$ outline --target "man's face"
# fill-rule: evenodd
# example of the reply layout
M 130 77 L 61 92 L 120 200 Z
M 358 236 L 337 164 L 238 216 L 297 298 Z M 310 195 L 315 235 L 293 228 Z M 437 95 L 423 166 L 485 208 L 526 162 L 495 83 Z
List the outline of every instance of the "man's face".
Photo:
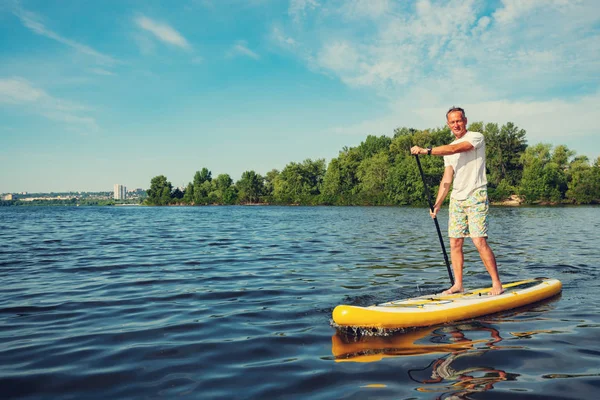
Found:
M 463 118 L 461 111 L 454 111 L 449 113 L 447 119 L 447 123 L 453 134 L 458 138 L 462 137 L 467 131 L 466 127 L 467 125 L 467 117 Z

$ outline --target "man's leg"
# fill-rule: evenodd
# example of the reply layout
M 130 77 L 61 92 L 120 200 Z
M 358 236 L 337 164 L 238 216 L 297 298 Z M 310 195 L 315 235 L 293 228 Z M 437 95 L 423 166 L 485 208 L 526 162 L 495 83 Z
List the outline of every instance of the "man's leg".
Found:
M 488 244 L 486 237 L 473 237 L 472 240 L 478 251 L 484 265 L 492 280 L 492 289 L 490 292 L 491 295 L 496 295 L 500 294 L 504 291 L 500 280 L 496 262 L 495 256 L 492 250 Z
M 502 284 L 499 277 L 495 255 L 494 254 L 487 242 L 489 204 L 486 190 L 477 190 L 472 194 L 473 205 L 468 210 L 469 228 L 472 239 L 479 253 L 483 263 L 492 280 L 492 289 L 490 292 L 491 295 L 497 295 L 503 292 Z
M 463 248 L 464 238 L 455 238 L 451 237 L 450 240 L 451 254 L 451 258 L 452 266 L 454 277 L 454 285 L 450 288 L 443 292 L 443 294 L 447 294 L 458 293 L 463 292 L 463 269 L 464 259 Z
M 458 293 L 463 291 L 463 270 L 464 258 L 463 249 L 464 237 L 469 235 L 467 216 L 462 206 L 462 202 L 451 197 L 449 209 L 449 216 L 448 233 L 450 240 L 452 266 L 454 277 L 454 285 L 442 293 L 447 294 Z

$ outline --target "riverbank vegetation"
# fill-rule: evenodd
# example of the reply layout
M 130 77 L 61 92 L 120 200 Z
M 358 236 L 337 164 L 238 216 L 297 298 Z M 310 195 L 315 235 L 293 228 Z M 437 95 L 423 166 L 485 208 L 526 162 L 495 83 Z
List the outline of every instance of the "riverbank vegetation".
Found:
M 324 159 L 290 162 L 280 171 L 275 169 L 263 175 L 247 170 L 236 183 L 228 174 L 220 174 L 213 178 L 212 172 L 206 168 L 196 172 L 185 189 L 174 188 L 163 174 L 152 178 L 145 205 L 271 204 L 300 205 L 425 205 L 423 184 L 415 161 L 409 150 L 411 146 L 432 147 L 450 143 L 454 138 L 449 128 L 423 129 L 396 128 L 392 137 L 370 135 L 357 147 L 345 147 L 327 165 Z M 502 202 L 512 198 L 516 203 L 535 204 L 592 204 L 600 202 L 600 156 L 592 162 L 585 156 L 578 156 L 564 145 L 555 146 L 542 143 L 530 146 L 526 142 L 526 131 L 509 122 L 501 126 L 495 123 L 476 122 L 469 126 L 469 130 L 482 132 L 486 139 L 488 191 L 491 202 Z M 436 193 L 444 168 L 443 157 L 420 156 L 427 185 Z

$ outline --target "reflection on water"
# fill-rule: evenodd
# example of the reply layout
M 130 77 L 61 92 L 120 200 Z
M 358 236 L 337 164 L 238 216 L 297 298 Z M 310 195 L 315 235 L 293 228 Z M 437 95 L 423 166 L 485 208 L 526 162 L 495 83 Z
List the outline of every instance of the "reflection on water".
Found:
M 339 331 L 332 337 L 332 352 L 337 362 L 368 362 L 379 361 L 386 357 L 396 357 L 448 353 L 443 356 L 434 359 L 427 365 L 421 368 L 417 367 L 411 369 L 406 372 L 411 380 L 423 384 L 415 389 L 421 392 L 438 393 L 460 397 L 470 393 L 482 392 L 493 388 L 495 382 L 509 380 L 513 380 L 519 375 L 486 365 L 478 365 L 477 360 L 487 352 L 502 349 L 498 346 L 503 340 L 498 330 L 486 324 L 478 322 L 467 322 L 463 323 L 415 330 L 390 336 L 365 336 L 359 337 L 346 335 Z M 474 337 L 487 336 L 479 339 Z
M 411 330 L 389 336 L 354 336 L 341 331 L 336 331 L 332 338 L 332 352 L 336 361 L 369 362 L 378 361 L 386 357 L 392 357 L 431 354 L 461 351 L 472 349 L 478 344 L 490 342 L 485 339 L 470 339 L 464 335 L 466 331 L 481 331 L 486 330 L 493 331 L 492 336 L 494 340 L 490 344 L 502 340 L 495 329 L 487 328 L 476 322 L 466 322 L 459 325 L 447 325 Z
M 442 330 L 452 340 L 469 344 L 473 348 L 455 351 L 443 357 L 434 360 L 425 368 L 409 370 L 410 379 L 428 386 L 417 387 L 417 391 L 451 394 L 460 397 L 475 392 L 483 392 L 493 388 L 494 383 L 507 380 L 513 380 L 519 375 L 489 366 L 479 366 L 476 361 L 487 352 L 496 349 L 495 345 L 503 340 L 496 329 L 477 324 L 448 327 Z M 480 347 L 476 347 L 476 343 L 466 336 L 471 331 L 488 331 L 491 338 Z M 477 366 L 469 366 L 473 364 Z
M 527 339 L 539 334 L 557 334 L 562 332 L 544 329 L 522 332 L 506 332 L 504 338 L 497 327 L 499 322 L 511 322 L 524 310 L 535 308 L 541 309 L 556 302 L 559 296 L 528 307 L 510 311 L 493 316 L 490 322 L 473 320 L 425 328 L 412 329 L 385 335 L 374 335 L 372 331 L 340 327 L 332 337 L 332 353 L 336 362 L 347 362 L 366 363 L 382 361 L 387 358 L 420 357 L 419 364 L 405 371 L 409 379 L 420 384 L 414 389 L 422 393 L 437 393 L 436 399 L 449 398 L 467 398 L 470 394 L 492 390 L 497 382 L 516 381 L 520 375 L 517 371 L 509 371 L 490 364 L 490 360 L 503 358 L 487 354 L 491 352 L 514 351 L 525 347 L 509 343 L 513 339 Z M 543 377 L 549 379 L 572 377 L 557 374 L 550 374 Z M 371 384 L 363 387 L 377 388 L 378 384 Z M 432 355 L 436 358 L 422 357 Z

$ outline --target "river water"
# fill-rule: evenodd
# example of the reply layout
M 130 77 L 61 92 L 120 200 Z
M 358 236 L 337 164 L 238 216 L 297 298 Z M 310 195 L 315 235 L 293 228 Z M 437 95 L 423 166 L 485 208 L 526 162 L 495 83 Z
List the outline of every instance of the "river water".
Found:
M 600 234 L 600 207 L 513 208 L 492 207 L 490 237 L 504 282 L 542 276 L 557 278 L 563 282 L 562 294 L 551 300 L 517 310 L 461 322 L 385 336 L 370 336 L 338 331 L 332 326 L 331 313 L 337 304 L 366 305 L 441 291 L 449 282 L 434 224 L 425 208 L 331 207 L 13 207 L 0 209 L 0 397 L 4 399 L 131 399 L 162 398 L 206 399 L 311 398 L 449 399 L 454 398 L 495 399 L 597 399 L 600 386 Z M 465 243 L 465 284 L 468 289 L 489 285 L 489 279 L 472 243 Z M 438 219 L 445 233 L 447 212 L 443 209 Z

